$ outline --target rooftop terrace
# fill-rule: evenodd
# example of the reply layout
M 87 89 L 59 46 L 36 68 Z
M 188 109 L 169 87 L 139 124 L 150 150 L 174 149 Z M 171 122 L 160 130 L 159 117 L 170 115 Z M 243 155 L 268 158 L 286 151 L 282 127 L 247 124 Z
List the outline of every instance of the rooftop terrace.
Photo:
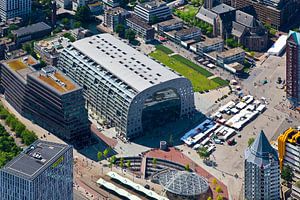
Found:
M 62 74 L 54 69 L 53 67 L 49 66 L 45 68 L 44 68 L 40 71 L 36 73 L 35 73 L 38 77 L 38 79 L 49 85 L 53 88 L 62 93 L 70 91 L 78 87 L 76 87 L 75 83 L 74 83 Z
M 26 57 L 19 58 L 12 60 L 6 62 L 6 63 L 12 70 L 16 71 L 24 69 L 30 66 L 32 66 L 38 64 L 38 63 L 34 58 L 30 56 L 26 56 Z
M 20 155 L 15 158 L 6 165 L 4 166 L 2 170 L 8 173 L 27 179 L 31 180 L 38 176 L 41 173 L 50 166 L 54 168 L 64 159 L 63 155 L 70 147 L 66 145 L 38 140 L 35 142 L 21 153 Z

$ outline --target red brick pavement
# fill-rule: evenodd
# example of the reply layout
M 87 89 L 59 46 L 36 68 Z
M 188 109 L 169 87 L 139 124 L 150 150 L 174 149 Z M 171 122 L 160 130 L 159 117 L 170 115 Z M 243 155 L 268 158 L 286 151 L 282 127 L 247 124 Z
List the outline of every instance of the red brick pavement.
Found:
M 109 146 L 113 148 L 117 145 L 117 140 L 110 138 L 106 136 L 99 131 L 97 129 L 95 125 L 91 125 L 91 131 L 96 135 L 104 142 Z
M 204 177 L 208 180 L 211 187 L 211 189 L 213 193 L 213 199 L 217 199 L 218 194 L 217 193 L 214 189 L 212 182 L 213 179 L 216 179 L 218 183 L 216 184 L 221 187 L 223 192 L 219 195 L 223 196 L 223 200 L 228 199 L 228 190 L 226 185 L 225 185 L 219 180 L 204 169 L 203 168 L 199 166 L 186 156 L 178 150 L 174 148 L 170 148 L 170 150 L 168 151 L 162 151 L 158 149 L 154 149 L 149 151 L 144 154 L 144 156 L 148 157 L 152 157 L 164 159 L 184 165 L 185 165 L 189 164 L 190 168 L 194 170 L 195 172 Z

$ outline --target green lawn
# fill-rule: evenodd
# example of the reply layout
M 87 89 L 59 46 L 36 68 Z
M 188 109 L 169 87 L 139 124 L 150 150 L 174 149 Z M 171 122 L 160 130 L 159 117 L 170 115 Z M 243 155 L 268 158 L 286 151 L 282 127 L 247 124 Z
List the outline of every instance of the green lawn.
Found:
M 167 54 L 171 54 L 174 53 L 172 50 L 162 45 L 157 45 L 154 47 L 158 50 L 162 50 L 161 51 Z
M 211 80 L 210 80 L 204 75 L 200 73 L 200 70 L 195 70 L 194 68 L 195 63 L 192 68 L 190 63 L 185 60 L 184 62 L 182 58 L 175 56 L 170 57 L 167 54 L 160 50 L 156 50 L 148 55 L 152 57 L 170 68 L 187 78 L 191 81 L 195 92 L 196 92 L 215 89 L 222 86 L 218 82 Z M 198 68 L 202 68 L 199 65 Z
M 230 83 L 229 82 L 219 77 L 218 77 L 211 79 L 211 80 L 217 83 L 221 86 L 226 86 Z
M 182 9 L 183 8 L 176 9 L 174 13 L 176 15 L 185 21 L 189 22 L 189 21 L 193 20 L 198 12 L 199 8 L 200 7 L 196 7 L 192 5 L 188 5 L 186 6 Z
M 212 73 L 203 68 L 191 61 L 179 55 L 176 55 L 172 56 L 172 57 L 188 66 L 188 67 L 192 68 L 203 75 L 207 77 L 209 77 L 213 75 Z

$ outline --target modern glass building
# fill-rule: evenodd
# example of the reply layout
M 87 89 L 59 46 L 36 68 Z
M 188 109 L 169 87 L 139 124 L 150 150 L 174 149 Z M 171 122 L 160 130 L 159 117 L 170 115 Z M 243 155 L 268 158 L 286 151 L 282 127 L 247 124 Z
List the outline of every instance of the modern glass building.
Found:
M 31 12 L 31 10 L 32 0 L 0 0 L 0 21 L 5 21 L 11 18 L 18 17 L 28 17 Z
M 31 145 L 18 156 L 4 166 L 0 171 L 0 199 L 3 200 L 73 200 L 73 155 L 72 146 L 61 144 L 38 140 Z
M 116 127 L 117 132 L 128 138 L 132 138 L 137 136 L 154 127 L 156 127 L 178 119 L 183 116 L 194 113 L 194 95 L 192 86 L 189 80 L 177 74 L 146 56 L 109 34 L 100 34 L 77 41 L 65 48 L 61 54 L 59 59 L 58 68 L 78 84 L 83 87 L 87 106 L 90 109 L 112 126 Z
M 1 63 L 1 86 L 3 86 L 5 99 L 23 116 L 64 140 L 73 143 L 81 143 L 88 142 L 91 134 L 90 131 L 90 124 L 85 106 L 85 101 L 83 97 L 83 89 L 78 85 L 58 70 L 51 66 L 45 67 L 39 70 L 39 64 L 32 56 L 25 56 L 20 58 L 4 61 L 6 62 Z

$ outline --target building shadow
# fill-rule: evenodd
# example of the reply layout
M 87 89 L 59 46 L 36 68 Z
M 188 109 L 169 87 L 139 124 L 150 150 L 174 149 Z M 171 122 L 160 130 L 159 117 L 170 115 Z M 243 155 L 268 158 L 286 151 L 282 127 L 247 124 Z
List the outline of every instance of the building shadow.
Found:
M 185 117 L 176 121 L 172 122 L 169 123 L 160 127 L 155 127 L 150 131 L 144 133 L 144 135 L 139 137 L 132 140 L 132 142 L 138 144 L 151 148 L 159 148 L 160 141 L 166 141 L 169 145 L 176 146 L 184 143 L 179 139 L 184 135 L 184 134 L 202 122 L 206 119 L 206 116 L 200 112 L 196 112 L 193 116 L 189 117 Z

